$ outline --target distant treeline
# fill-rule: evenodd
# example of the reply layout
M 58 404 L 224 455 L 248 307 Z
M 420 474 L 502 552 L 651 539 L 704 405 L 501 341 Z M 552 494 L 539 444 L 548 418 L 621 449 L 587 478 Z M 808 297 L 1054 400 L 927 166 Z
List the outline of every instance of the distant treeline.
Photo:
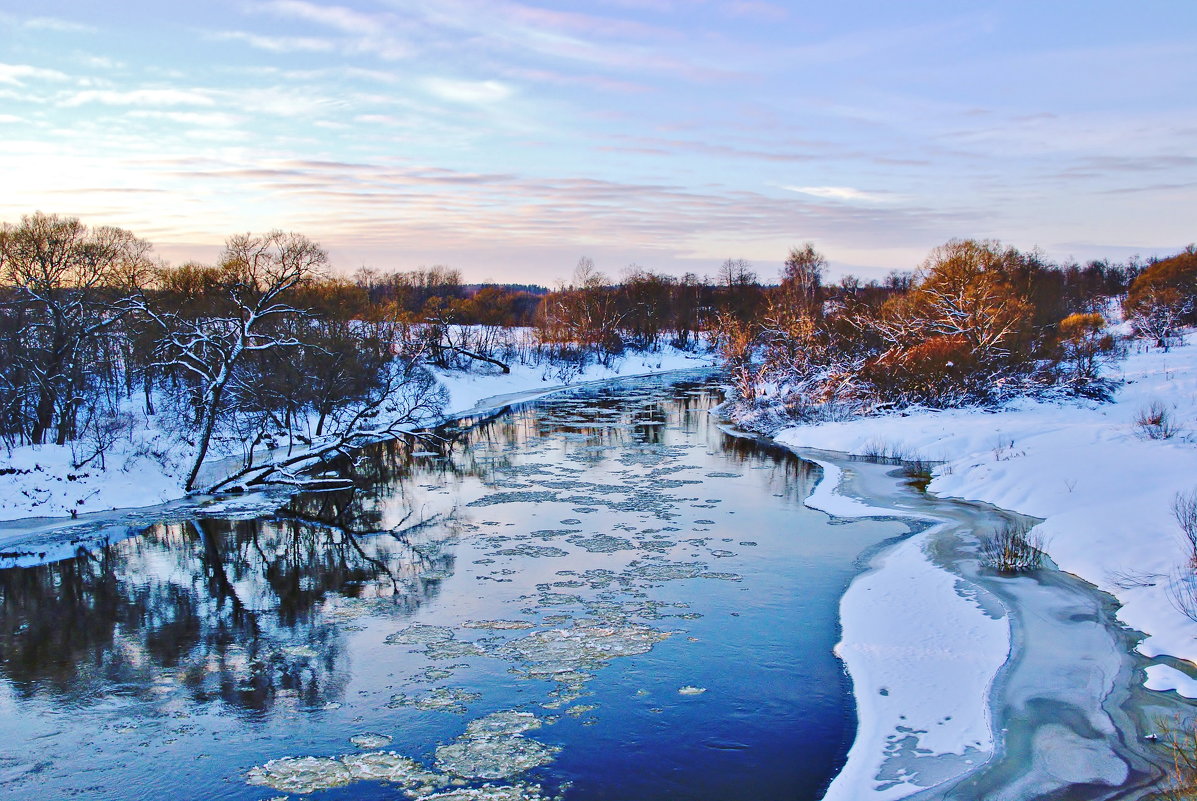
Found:
M 989 402 L 1046 388 L 1100 395 L 1100 364 L 1115 351 L 1102 317 L 1120 297 L 1137 330 L 1166 347 L 1179 326 L 1193 322 L 1197 259 L 1192 248 L 1168 260 L 1057 265 L 994 242 L 955 241 L 936 249 L 918 270 L 866 282 L 850 276 L 826 284 L 824 258 L 809 245 L 792 249 L 776 280 L 763 282 L 748 261 L 728 259 L 711 278 L 668 275 L 633 265 L 617 281 L 599 272 L 588 258 L 580 260 L 568 285 L 550 290 L 535 285 L 465 284 L 458 271 L 440 266 L 398 273 L 363 269 L 346 278 L 330 275 L 326 252 L 302 235 L 278 232 L 230 237 L 217 263 L 170 266 L 151 260 L 149 243 L 120 228 L 86 226 L 77 219 L 37 213 L 0 227 L 0 441 L 11 446 L 52 442 L 71 446 L 77 463 L 103 462 L 107 451 L 142 427 L 169 434 L 169 442 L 146 440 L 138 447 L 188 453 L 187 484 L 195 488 L 210 450 L 243 455 L 243 482 L 278 478 L 279 469 L 263 471 L 253 462 L 265 445 L 297 448 L 296 465 L 313 449 L 342 450 L 435 414 L 443 399 L 425 367 L 506 371 L 515 363 L 538 366 L 548 379 L 565 380 L 595 361 L 609 363 L 628 349 L 718 347 L 742 403 L 800 417 L 842 408 L 863 411 L 888 404 Z

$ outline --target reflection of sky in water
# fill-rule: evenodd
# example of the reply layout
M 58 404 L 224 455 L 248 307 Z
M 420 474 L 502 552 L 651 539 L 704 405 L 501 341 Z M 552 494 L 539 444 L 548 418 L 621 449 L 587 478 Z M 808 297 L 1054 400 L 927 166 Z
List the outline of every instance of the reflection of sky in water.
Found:
M 815 798 L 842 759 L 852 732 L 846 680 L 833 656 L 836 602 L 860 552 L 904 530 L 896 523 L 834 524 L 801 506 L 814 477 L 808 466 L 777 450 L 721 434 L 707 411 L 718 399 L 703 386 L 644 381 L 624 388 L 582 392 L 411 443 L 388 443 L 354 460 L 363 489 L 301 497 L 257 521 L 205 518 L 152 525 L 138 537 L 52 564 L 0 571 L 0 739 L 0 788 L 18 798 L 55 796 L 265 798 L 303 786 L 331 798 L 377 797 L 384 778 L 395 797 L 454 793 L 464 799 L 488 781 L 507 799 L 556 793 L 569 782 L 568 798 Z M 349 738 L 369 733 L 390 737 L 394 756 L 363 759 Z M 510 709 L 535 718 L 535 730 L 487 732 L 485 722 Z

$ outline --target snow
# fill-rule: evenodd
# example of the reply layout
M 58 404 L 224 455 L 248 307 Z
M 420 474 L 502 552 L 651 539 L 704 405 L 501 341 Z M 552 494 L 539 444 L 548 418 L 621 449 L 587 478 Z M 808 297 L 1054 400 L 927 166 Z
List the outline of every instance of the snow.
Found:
M 1149 689 L 1160 691 L 1174 690 L 1185 698 L 1197 698 L 1197 680 L 1178 670 L 1167 665 L 1153 665 L 1146 668 L 1147 679 L 1144 685 Z
M 804 506 L 838 517 L 894 516 L 894 510 L 871 506 L 841 492 L 843 472 L 838 466 L 830 462 L 814 458 L 806 459 L 816 464 L 822 469 L 823 475 L 815 489 L 804 502 Z
M 875 559 L 871 570 L 854 581 L 841 603 L 843 637 L 836 651 L 852 675 L 859 725 L 846 765 L 823 798 L 827 801 L 855 801 L 870 787 L 874 799 L 900 799 L 931 783 L 961 774 L 990 757 L 994 746 L 987 703 L 993 678 L 1009 653 L 1009 621 L 985 614 L 958 586 L 959 577 L 931 563 L 922 547 L 934 529 L 904 540 Z M 933 780 L 917 774 L 930 756 L 939 762 Z
M 2 452 L 0 465 L 12 471 L 0 477 L 0 520 L 13 520 L 32 516 L 61 517 L 119 508 L 132 508 L 156 505 L 184 496 L 181 466 L 162 463 L 149 454 L 142 444 L 153 435 L 143 427 L 135 433 L 136 441 L 115 443 L 106 455 L 106 469 L 101 469 L 98 461 L 76 468 L 70 447 L 50 444 L 25 446 Z
M 1035 529 L 1044 536 L 1046 551 L 1059 568 L 1082 578 L 1118 598 L 1120 622 L 1147 635 L 1137 647 L 1145 657 L 1172 656 L 1171 664 L 1148 667 L 1147 688 L 1197 697 L 1197 664 L 1187 674 L 1175 666 L 1197 662 L 1197 623 L 1180 609 L 1186 588 L 1190 593 L 1189 614 L 1197 618 L 1197 586 L 1186 543 L 1171 511 L 1175 495 L 1197 489 L 1197 346 L 1184 344 L 1166 353 L 1137 343 L 1128 358 L 1113 368 L 1123 383 L 1111 403 L 1019 401 L 1001 410 L 910 411 L 872 418 L 790 427 L 775 436 L 785 446 L 861 454 L 887 442 L 918 458 L 939 461 L 928 489 L 931 494 L 986 502 L 1008 510 L 1044 519 Z M 920 534 L 884 555 L 883 562 L 854 582 L 841 604 L 844 638 L 838 647 L 857 686 L 860 732 L 847 765 L 826 798 L 849 798 L 872 786 L 893 725 L 886 706 L 895 695 L 879 696 L 876 685 L 905 688 L 925 684 L 942 688 L 903 709 L 925 721 L 952 715 L 950 724 L 934 728 L 951 751 L 980 738 L 975 698 L 986 698 L 984 688 L 972 686 L 995 672 L 960 660 L 927 660 L 918 648 L 903 653 L 901 643 L 933 643 L 945 636 L 970 638 L 988 623 L 980 610 L 947 606 L 948 596 L 930 564 L 919 564 Z M 1162 402 L 1181 429 L 1168 439 L 1149 439 L 1135 419 L 1152 402 Z M 816 507 L 843 516 L 874 513 L 851 498 L 833 499 L 819 489 L 813 498 Z M 868 797 L 899 799 L 918 788 L 895 784 Z M 960 708 L 955 682 L 970 685 L 973 701 Z M 903 594 L 902 615 L 882 601 L 891 593 Z M 829 471 L 825 484 L 833 488 L 841 478 Z
M 106 454 L 106 469 L 100 469 L 98 460 L 80 468 L 74 468 L 71 447 L 48 444 L 0 451 L 0 521 L 38 518 L 56 518 L 159 505 L 186 496 L 183 488 L 187 467 L 176 458 L 172 464 L 169 440 L 151 427 L 151 419 L 142 415 L 130 441 L 117 441 Z M 507 375 L 490 372 L 433 371 L 450 394 L 445 419 L 480 413 L 518 401 L 530 400 L 566 388 L 543 367 L 515 364 Z M 592 365 L 570 380 L 569 386 L 620 377 L 657 374 L 681 369 L 711 367 L 714 357 L 665 347 L 656 352 L 629 352 L 608 367 Z M 213 454 L 212 463 L 221 455 Z

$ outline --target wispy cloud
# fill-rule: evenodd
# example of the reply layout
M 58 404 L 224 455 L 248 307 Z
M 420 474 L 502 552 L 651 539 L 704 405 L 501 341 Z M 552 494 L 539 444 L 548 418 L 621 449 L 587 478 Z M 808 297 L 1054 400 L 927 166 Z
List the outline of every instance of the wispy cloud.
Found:
M 893 199 L 886 194 L 861 190 L 852 187 L 838 186 L 783 186 L 782 188 L 789 191 L 832 200 L 849 201 L 882 202 Z
M 50 81 L 64 81 L 69 80 L 70 76 L 58 70 L 42 68 L 24 64 L 10 64 L 0 63 L 0 84 L 5 84 L 17 86 L 25 86 L 29 80 Z
M 44 30 L 69 33 L 91 33 L 98 30 L 92 26 L 69 20 L 51 17 L 35 17 L 22 20 L 20 26 L 30 30 Z
M 282 15 L 294 17 L 337 29 L 345 33 L 364 34 L 376 34 L 385 30 L 385 23 L 380 17 L 360 12 L 343 6 L 323 5 L 303 0 L 273 0 L 269 2 L 261 3 L 259 7 Z
M 60 104 L 66 107 L 74 107 L 94 103 L 113 106 L 212 106 L 216 103 L 209 95 L 197 91 L 180 89 L 136 89 L 123 91 L 117 90 L 87 90 L 74 93 L 65 98 Z
M 336 48 L 336 44 L 330 40 L 314 37 L 285 37 L 260 35 L 242 31 L 225 31 L 210 34 L 211 38 L 221 41 L 239 41 L 261 50 L 274 53 L 319 52 L 330 52 Z
M 339 35 L 338 40 L 327 45 L 347 54 L 371 55 L 387 60 L 400 60 L 410 58 L 415 51 L 410 41 L 400 33 L 407 27 L 400 17 L 390 14 L 372 14 L 337 5 L 323 5 L 305 0 L 271 0 L 249 6 L 255 12 L 306 22 L 334 32 Z M 260 48 L 269 42 L 247 42 Z
M 510 86 L 494 80 L 480 81 L 467 81 L 442 78 L 428 78 L 423 81 L 424 88 L 438 98 L 458 103 L 471 104 L 493 104 L 509 99 L 514 93 Z
M 128 117 L 136 119 L 161 120 L 186 126 L 225 127 L 233 127 L 245 121 L 244 117 L 224 112 L 199 112 L 177 111 L 137 110 L 128 113 Z

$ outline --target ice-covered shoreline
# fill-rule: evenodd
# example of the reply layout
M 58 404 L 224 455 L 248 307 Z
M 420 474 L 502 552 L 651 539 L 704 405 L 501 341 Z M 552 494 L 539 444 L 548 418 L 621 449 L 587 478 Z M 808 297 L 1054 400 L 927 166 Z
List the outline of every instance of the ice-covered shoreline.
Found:
M 926 524 L 921 530 L 873 555 L 864 571 L 849 586 L 840 602 L 841 638 L 835 649 L 852 679 L 858 726 L 846 763 L 824 796 L 827 801 L 855 801 L 868 789 L 876 799 L 900 799 L 927 786 L 957 778 L 992 757 L 995 745 L 989 701 L 994 679 L 1010 653 L 1011 635 L 1006 617 L 995 615 L 959 589 L 961 577 L 930 560 L 924 548 L 953 523 L 921 511 L 871 504 L 844 491 L 845 471 L 829 455 L 800 451 L 799 456 L 820 466 L 824 475 L 805 505 L 838 517 L 899 517 Z M 876 479 L 889 470 L 870 465 Z
M 928 490 L 933 497 L 977 501 L 1040 519 L 1047 552 L 1058 567 L 1116 598 L 1118 623 L 1147 635 L 1136 644 L 1135 666 L 1115 665 L 1110 643 L 1083 632 L 1075 648 L 1096 648 L 1101 654 L 1079 653 L 1107 698 L 1096 715 L 1098 732 L 1129 724 L 1115 697 L 1157 690 L 1153 703 L 1182 704 L 1197 693 L 1197 669 L 1177 669 L 1197 660 L 1197 624 L 1178 601 L 1176 587 L 1194 586 L 1186 546 L 1170 509 L 1175 494 L 1193 491 L 1197 476 L 1197 347 L 1185 345 L 1168 352 L 1142 348 L 1119 365 L 1124 383 L 1111 403 L 1056 404 L 1024 401 L 998 412 L 983 410 L 923 411 L 784 429 L 774 439 L 808 458 L 820 451 L 842 455 L 875 451 L 882 443 L 922 459 L 939 462 Z M 955 746 L 934 719 L 946 717 L 955 702 L 933 697 L 921 723 L 887 717 L 882 700 L 894 697 L 889 685 L 914 686 L 927 678 L 917 661 L 886 658 L 886 648 L 922 637 L 960 633 L 973 637 L 983 610 L 957 620 L 945 592 L 915 552 L 931 541 L 932 528 L 880 554 L 848 590 L 842 602 L 843 640 L 839 650 L 854 679 L 861 723 L 847 766 L 831 787 L 827 799 L 900 798 L 925 792 L 925 784 L 901 775 L 883 781 L 884 765 L 894 754 L 895 732 L 933 725 L 944 753 L 960 753 L 971 736 L 957 730 Z M 1124 752 L 1113 758 L 1070 757 L 1069 769 L 1101 784 L 1142 781 L 1143 764 Z M 885 513 L 849 495 L 835 493 L 842 478 L 835 463 L 815 457 L 829 473 L 810 501 L 815 507 L 845 517 Z M 1163 403 L 1178 431 L 1173 437 L 1152 440 L 1135 421 L 1152 402 Z M 992 647 L 985 668 L 961 663 L 957 678 L 975 684 L 981 673 L 998 676 L 1005 654 L 994 665 Z M 930 609 L 929 616 L 886 614 L 896 597 L 907 610 Z M 966 707 L 976 722 L 994 712 L 986 702 L 983 713 L 973 704 Z M 1042 781 L 1053 782 L 1052 766 L 1034 765 Z M 1002 640 L 995 628 L 987 647 Z M 1022 694 L 1035 691 L 1025 680 Z M 1014 592 L 1007 603 L 1022 603 Z M 876 693 L 883 681 L 889 693 Z

